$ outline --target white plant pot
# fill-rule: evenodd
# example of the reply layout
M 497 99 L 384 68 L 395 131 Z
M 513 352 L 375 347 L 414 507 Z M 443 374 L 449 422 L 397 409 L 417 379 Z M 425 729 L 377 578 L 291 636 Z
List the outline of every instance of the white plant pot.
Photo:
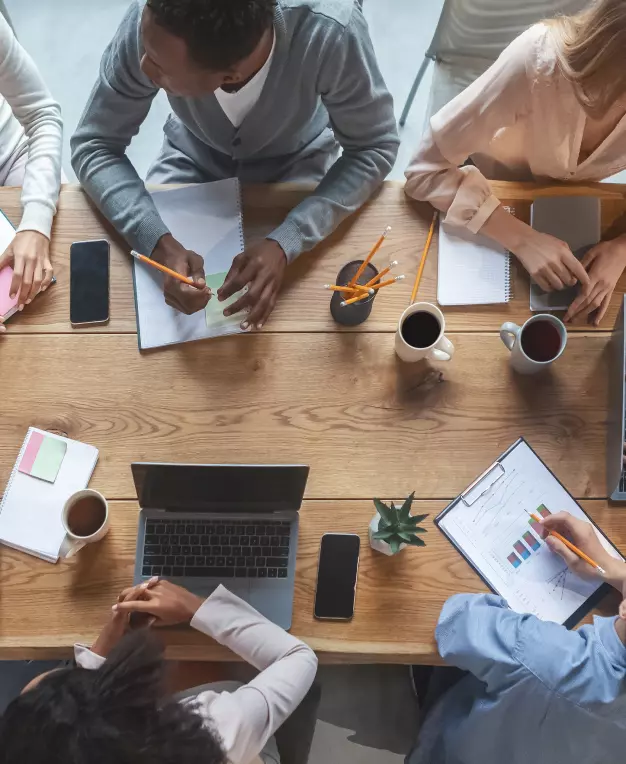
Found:
M 372 549 L 388 556 L 392 556 L 394 555 L 388 542 L 384 540 L 374 539 L 373 535 L 377 532 L 380 519 L 380 515 L 376 512 L 369 525 L 369 542 Z M 396 554 L 403 550 L 407 545 L 406 543 L 402 543 L 399 548 L 398 552 Z

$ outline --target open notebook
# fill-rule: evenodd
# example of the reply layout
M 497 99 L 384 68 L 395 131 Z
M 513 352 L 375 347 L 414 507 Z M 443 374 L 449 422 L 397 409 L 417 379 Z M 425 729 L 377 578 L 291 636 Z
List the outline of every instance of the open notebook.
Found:
M 203 256 L 207 283 L 214 295 L 204 310 L 191 315 L 181 313 L 165 303 L 163 293 L 163 275 L 157 270 L 134 259 L 133 267 L 139 346 L 141 350 L 231 334 L 241 333 L 242 313 L 227 318 L 223 316 L 224 307 L 240 298 L 238 293 L 226 302 L 219 303 L 214 293 L 223 283 L 234 259 L 244 249 L 244 243 L 239 182 L 236 178 L 154 192 L 152 196 L 160 215 L 174 237 L 188 249 Z
M 4 494 L 0 500 L 0 543 L 41 558 L 56 563 L 65 534 L 62 522 L 62 513 L 65 502 L 74 493 L 87 487 L 98 458 L 98 451 L 95 447 L 65 438 L 34 428 L 29 428 Z M 43 451 L 39 456 L 29 450 L 30 439 L 33 434 L 41 436 L 38 440 L 64 442 L 65 448 L 61 458 L 56 457 L 60 464 L 42 464 Z M 52 465 L 52 482 L 35 475 L 45 475 Z M 55 454 L 49 454 L 54 461 Z
M 438 302 L 442 305 L 461 305 L 505 303 L 511 299 L 510 268 L 510 254 L 504 248 L 485 236 L 473 234 L 463 229 L 452 228 L 441 222 L 439 230 L 438 271 Z

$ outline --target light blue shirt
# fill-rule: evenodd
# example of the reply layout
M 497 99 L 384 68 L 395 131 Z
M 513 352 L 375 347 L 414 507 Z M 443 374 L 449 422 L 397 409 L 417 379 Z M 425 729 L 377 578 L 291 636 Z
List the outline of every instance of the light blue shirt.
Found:
M 492 595 L 455 595 L 444 604 L 436 632 L 440 653 L 447 663 L 472 673 L 443 696 L 425 720 L 416 750 L 406 759 L 411 764 L 606 764 L 626 760 L 626 648 L 615 631 L 615 618 L 594 618 L 594 623 L 572 632 L 556 624 L 511 611 L 502 598 Z

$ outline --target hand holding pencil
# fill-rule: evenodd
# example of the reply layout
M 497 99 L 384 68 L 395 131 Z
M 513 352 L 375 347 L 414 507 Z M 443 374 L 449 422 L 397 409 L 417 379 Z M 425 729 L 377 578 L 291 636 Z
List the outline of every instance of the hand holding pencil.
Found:
M 592 524 L 579 519 L 566 512 L 559 512 L 544 519 L 536 518 L 547 533 L 546 544 L 565 561 L 570 569 L 582 578 L 591 579 L 603 578 L 620 590 L 626 581 L 626 563 L 615 558 L 603 547 Z

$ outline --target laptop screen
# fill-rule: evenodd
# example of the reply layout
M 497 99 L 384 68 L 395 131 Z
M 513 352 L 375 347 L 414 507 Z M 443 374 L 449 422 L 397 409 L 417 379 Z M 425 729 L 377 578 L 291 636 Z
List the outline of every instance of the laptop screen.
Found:
M 141 508 L 188 511 L 239 512 L 257 512 L 292 511 L 300 508 L 310 468 L 302 465 L 189 465 L 154 463 L 133 463 L 131 467 Z

